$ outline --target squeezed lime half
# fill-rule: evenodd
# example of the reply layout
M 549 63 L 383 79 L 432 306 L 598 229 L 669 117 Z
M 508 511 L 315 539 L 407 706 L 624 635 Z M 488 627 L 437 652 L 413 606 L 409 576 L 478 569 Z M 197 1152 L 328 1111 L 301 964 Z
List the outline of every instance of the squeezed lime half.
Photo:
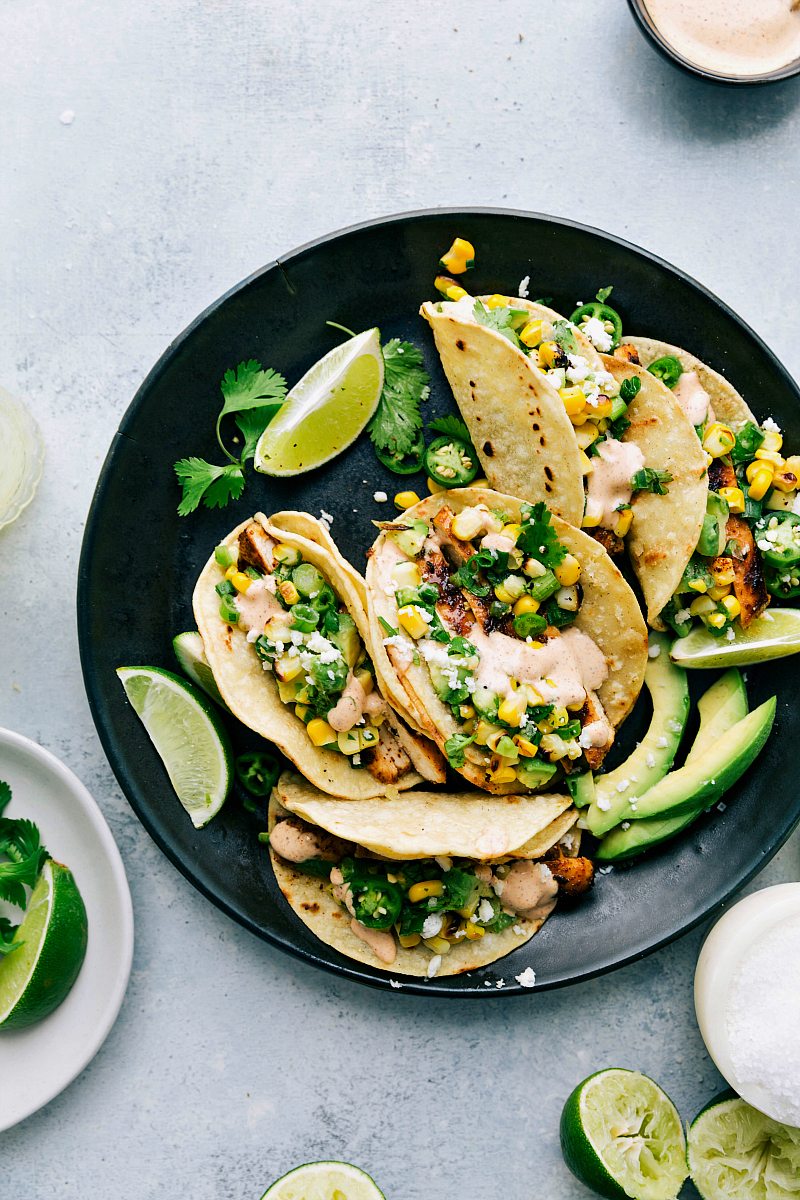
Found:
M 264 1194 L 261 1200 L 384 1200 L 384 1195 L 370 1177 L 359 1168 L 346 1163 L 331 1161 L 322 1161 L 299 1166 L 273 1183 Z
M 197 829 L 203 827 L 216 815 L 229 794 L 233 775 L 233 759 L 229 739 L 217 712 L 198 688 L 168 671 L 155 666 L 119 667 L 117 672 L 130 702 L 143 724 L 162 760 L 178 797 Z
M 255 451 L 254 464 L 256 470 L 274 476 L 290 476 L 306 472 L 322 465 L 349 447 L 364 429 L 376 410 L 383 386 L 384 368 L 379 329 L 375 328 L 355 336 L 332 350 L 314 365 L 290 391 L 281 409 L 262 434 Z
M 48 859 L 31 894 L 24 918 L 16 934 L 20 947 L 0 960 L 0 1029 L 26 1027 L 46 1017 L 62 1003 L 73 986 L 84 960 L 88 941 L 88 927 L 86 909 L 72 873 L 63 865 Z
M 696 627 L 688 634 L 673 643 L 670 653 L 672 661 L 684 668 L 722 668 L 753 665 L 800 652 L 800 609 L 770 608 L 746 628 L 735 627 L 735 638 L 716 637 L 703 626 Z
M 680 1117 L 674 1105 L 664 1091 L 648 1077 L 634 1071 L 614 1068 L 601 1071 L 587 1078 L 572 1092 L 563 1109 L 560 1128 L 562 1152 L 567 1166 L 584 1185 L 610 1200 L 675 1200 L 687 1174 L 685 1140 Z
M 714 1100 L 700 1112 L 690 1127 L 688 1137 L 688 1162 L 692 1180 L 704 1200 L 795 1200 L 800 1193 L 800 1129 L 787 1127 L 762 1114 L 741 1099 L 725 1095 Z

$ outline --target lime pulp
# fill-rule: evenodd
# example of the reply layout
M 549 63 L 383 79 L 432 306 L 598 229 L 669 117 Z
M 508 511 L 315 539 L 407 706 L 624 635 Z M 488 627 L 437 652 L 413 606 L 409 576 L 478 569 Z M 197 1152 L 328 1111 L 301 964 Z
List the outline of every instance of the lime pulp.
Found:
M 88 936 L 86 909 L 72 873 L 62 865 L 48 859 L 32 891 L 25 915 L 15 938 L 23 944 L 0 961 L 0 1028 L 22 1028 L 46 1017 L 62 1003 L 73 986 L 85 958 Z
M 218 688 L 206 656 L 201 635 L 196 631 L 189 631 L 175 636 L 172 643 L 176 658 L 181 669 L 191 682 L 197 685 L 216 703 L 223 708 L 227 708 Z
M 800 652 L 800 609 L 770 608 L 745 629 L 737 626 L 734 638 L 716 637 L 703 626 L 699 626 L 673 643 L 670 653 L 673 662 L 685 668 L 722 668 L 753 665 Z
M 688 1131 L 688 1159 L 691 1178 L 703 1200 L 790 1200 L 797 1197 L 800 1177 L 800 1130 L 782 1125 L 754 1109 L 743 1100 L 736 1098 L 713 1101 L 699 1114 Z
M 336 347 L 315 364 L 291 390 L 279 412 L 262 434 L 255 451 L 254 464 L 256 470 L 275 476 L 291 476 L 311 470 L 327 462 L 349 447 L 363 430 L 376 410 L 383 386 L 384 369 L 379 330 L 375 327 Z
M 675 1200 L 686 1177 L 685 1142 L 680 1116 L 671 1100 L 651 1079 L 637 1072 L 614 1068 L 601 1071 L 589 1077 L 576 1087 L 565 1104 L 561 1120 L 561 1146 L 566 1165 L 579 1180 L 596 1193 L 614 1200 L 630 1197 L 636 1200 Z
M 117 672 L 130 702 L 143 724 L 161 758 L 178 797 L 197 829 L 203 827 L 216 815 L 229 794 L 233 775 L 233 761 L 229 738 L 216 711 L 200 690 L 172 673 L 156 667 L 118 667 Z
M 330 1161 L 323 1161 L 300 1166 L 292 1170 L 272 1184 L 264 1194 L 261 1200 L 384 1200 L 383 1194 L 371 1178 L 359 1168 L 346 1163 Z

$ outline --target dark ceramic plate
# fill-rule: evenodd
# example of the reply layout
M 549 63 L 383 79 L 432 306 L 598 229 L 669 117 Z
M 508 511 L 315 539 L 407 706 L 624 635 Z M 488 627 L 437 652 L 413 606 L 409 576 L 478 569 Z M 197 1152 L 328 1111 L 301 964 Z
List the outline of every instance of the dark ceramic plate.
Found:
M 103 747 L 131 805 L 155 841 L 191 882 L 231 917 L 281 949 L 349 978 L 388 989 L 389 974 L 358 965 L 317 941 L 288 909 L 275 885 L 267 854 L 255 835 L 261 823 L 233 798 L 207 830 L 195 831 L 171 790 L 162 766 L 114 673 L 122 663 L 174 666 L 170 638 L 193 625 L 190 599 L 194 581 L 210 550 L 230 528 L 254 511 L 295 507 L 334 515 L 333 534 L 358 567 L 372 538 L 371 519 L 387 516 L 391 509 L 372 500 L 375 490 L 424 489 L 424 479 L 394 477 L 379 466 L 366 436 L 340 459 L 292 483 L 251 476 L 242 500 L 227 509 L 178 518 L 173 462 L 188 453 L 219 459 L 212 430 L 220 402 L 219 382 L 227 367 L 253 357 L 282 371 L 292 383 L 338 340 L 325 319 L 359 330 L 379 323 L 384 337 L 401 335 L 423 346 L 433 385 L 428 415 L 452 409 L 452 400 L 418 307 L 430 295 L 439 255 L 458 234 L 477 247 L 478 267 L 469 277 L 471 291 L 515 293 L 521 276 L 531 275 L 531 297 L 547 296 L 566 313 L 610 282 L 627 330 L 683 344 L 729 377 L 763 417 L 763 396 L 794 447 L 800 445 L 797 389 L 772 353 L 726 306 L 686 276 L 641 250 L 594 230 L 544 216 L 495 210 L 439 211 L 382 219 L 313 243 L 264 268 L 213 304 L 168 349 L 135 396 L 108 453 L 86 527 L 79 577 L 79 635 L 86 688 Z M 785 746 L 800 743 L 800 707 L 789 702 L 798 665 L 790 658 L 748 673 L 752 706 L 777 689 L 779 701 L 776 729 L 757 765 L 728 797 L 724 812 L 714 811 L 682 837 L 627 868 L 600 875 L 593 893 L 577 907 L 562 906 L 533 941 L 487 969 L 460 977 L 404 982 L 403 990 L 448 996 L 509 994 L 522 991 L 514 977 L 532 965 L 539 989 L 559 986 L 604 972 L 656 949 L 711 914 L 771 858 L 800 819 L 800 795 L 792 780 Z M 619 759 L 649 719 L 644 700 L 620 736 Z M 237 750 L 252 745 L 253 737 L 229 721 Z

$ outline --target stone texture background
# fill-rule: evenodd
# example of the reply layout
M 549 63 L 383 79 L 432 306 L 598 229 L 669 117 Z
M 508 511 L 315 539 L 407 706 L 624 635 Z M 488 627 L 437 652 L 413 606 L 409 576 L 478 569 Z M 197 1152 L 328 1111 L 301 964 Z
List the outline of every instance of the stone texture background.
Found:
M 372 216 L 436 204 L 505 205 L 551 212 L 598 225 L 658 252 L 707 284 L 752 323 L 796 374 L 800 369 L 796 316 L 799 81 L 750 93 L 714 89 L 674 72 L 641 39 L 622 0 L 556 0 L 543 8 L 500 0 L 449 5 L 255 0 L 0 0 L 0 381 L 29 400 L 44 429 L 49 457 L 39 496 L 16 526 L 0 534 L 0 723 L 38 739 L 73 767 L 97 797 L 117 837 L 129 872 L 137 922 L 135 969 L 121 1019 L 93 1065 L 57 1102 L 3 1137 L 3 1196 L 150 1200 L 175 1193 L 205 1200 L 255 1200 L 274 1177 L 301 1160 L 340 1156 L 364 1165 L 394 1200 L 545 1197 L 578 1200 L 586 1194 L 563 1168 L 556 1138 L 561 1103 L 574 1083 L 597 1066 L 638 1067 L 660 1079 L 689 1118 L 719 1086 L 692 1017 L 692 975 L 701 933 L 614 975 L 572 989 L 508 1002 L 450 1004 L 373 994 L 283 957 L 225 919 L 173 871 L 128 810 L 100 750 L 83 693 L 75 633 L 74 590 L 82 527 L 105 450 L 136 386 L 174 334 L 224 289 L 277 254 L 337 227 Z M 800 843 L 796 835 L 755 886 L 799 877 Z

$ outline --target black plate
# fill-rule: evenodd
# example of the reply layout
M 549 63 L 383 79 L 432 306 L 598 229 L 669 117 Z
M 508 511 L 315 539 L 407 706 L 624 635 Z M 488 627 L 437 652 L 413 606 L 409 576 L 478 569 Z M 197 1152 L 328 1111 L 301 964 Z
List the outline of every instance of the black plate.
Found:
M 173 665 L 171 637 L 193 626 L 190 599 L 195 578 L 214 544 L 251 511 L 293 507 L 334 514 L 333 534 L 357 566 L 372 539 L 370 521 L 392 510 L 373 501 L 374 490 L 424 489 L 423 479 L 394 477 L 379 467 L 366 437 L 340 459 L 292 483 L 251 476 L 242 500 L 227 509 L 178 518 L 173 462 L 188 453 L 219 460 L 213 433 L 223 372 L 243 359 L 255 357 L 295 380 L 339 339 L 325 319 L 359 330 L 379 323 L 384 337 L 402 335 L 422 345 L 434 384 L 428 414 L 452 409 L 452 400 L 418 307 L 431 294 L 438 256 L 458 234 L 477 247 L 478 266 L 468 279 L 473 292 L 515 292 L 521 276 L 531 275 L 531 297 L 547 296 L 566 313 L 610 282 L 627 330 L 659 337 L 689 348 L 732 379 L 758 414 L 778 419 L 791 446 L 800 447 L 797 388 L 769 350 L 728 308 L 694 281 L 650 254 L 601 232 L 546 216 L 495 210 L 439 210 L 384 219 L 348 230 L 302 248 L 238 285 L 203 313 L 167 350 L 133 399 L 106 458 L 88 519 L 80 566 L 78 606 L 82 665 L 91 708 L 106 754 L 131 805 L 155 841 L 189 880 L 225 912 L 272 944 L 324 968 L 371 985 L 388 987 L 389 975 L 354 963 L 316 940 L 287 908 L 274 882 L 267 855 L 255 835 L 259 823 L 232 800 L 206 831 L 194 830 L 171 790 L 164 770 L 114 673 L 121 664 Z M 775 732 L 754 768 L 717 811 L 676 841 L 628 868 L 601 875 L 592 895 L 574 909 L 563 905 L 534 940 L 494 966 L 466 976 L 404 983 L 403 990 L 449 996 L 509 994 L 524 991 L 513 980 L 527 965 L 535 968 L 538 990 L 585 979 L 647 954 L 708 916 L 773 856 L 800 818 L 800 793 L 792 781 L 785 746 L 800 743 L 800 706 L 791 704 L 798 660 L 788 659 L 748 673 L 752 706 L 777 689 L 780 698 Z M 647 722 L 645 702 L 622 731 L 620 755 Z M 232 729 L 239 750 L 253 740 L 238 727 Z M 488 984 L 504 978 L 502 991 Z

